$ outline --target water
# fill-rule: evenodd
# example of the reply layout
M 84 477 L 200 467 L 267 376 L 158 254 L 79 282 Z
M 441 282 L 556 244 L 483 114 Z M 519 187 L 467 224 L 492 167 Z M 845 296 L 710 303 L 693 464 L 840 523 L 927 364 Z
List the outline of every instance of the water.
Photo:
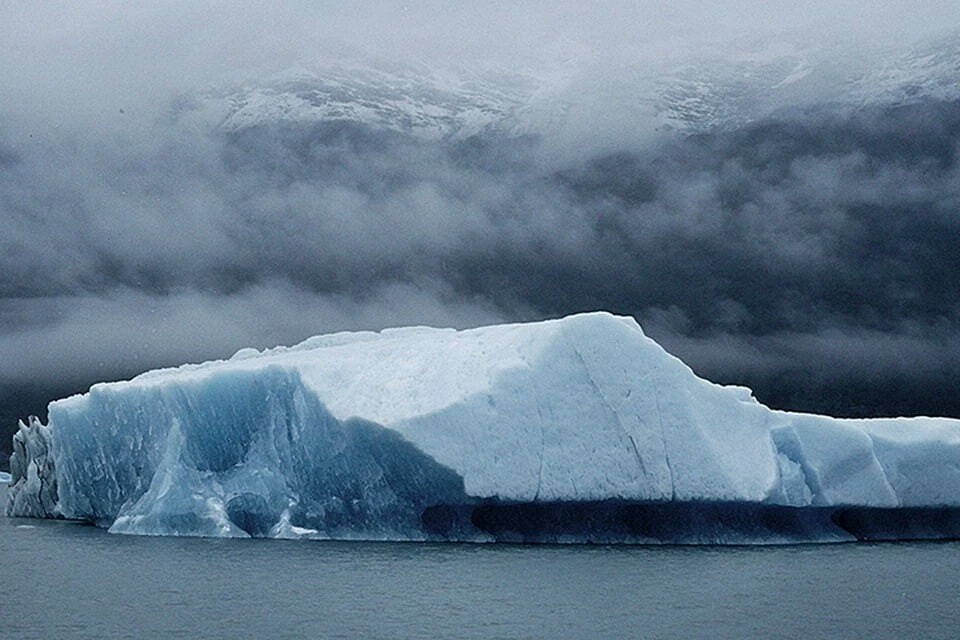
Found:
M 538 546 L 319 542 L 126 537 L 71 523 L 0 518 L 0 637 L 9 638 L 410 638 L 798 638 L 956 638 L 960 620 L 956 602 L 960 586 L 960 543 L 843 544 L 776 547 L 642 547 Z

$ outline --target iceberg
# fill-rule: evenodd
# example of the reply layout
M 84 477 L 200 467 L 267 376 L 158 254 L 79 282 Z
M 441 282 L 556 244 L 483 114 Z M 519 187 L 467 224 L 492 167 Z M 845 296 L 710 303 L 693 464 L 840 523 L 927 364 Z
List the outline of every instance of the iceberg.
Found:
M 960 537 L 960 420 L 945 418 L 843 419 L 773 410 L 757 402 L 748 388 L 711 384 L 646 336 L 634 319 L 600 312 L 535 323 L 499 325 L 461 331 L 420 327 L 317 336 L 293 347 L 239 351 L 232 359 L 148 372 L 128 381 L 96 384 L 86 393 L 50 403 L 48 425 L 32 417 L 14 437 L 7 515 L 79 519 L 125 534 L 239 537 L 566 542 L 762 543 L 870 539 Z

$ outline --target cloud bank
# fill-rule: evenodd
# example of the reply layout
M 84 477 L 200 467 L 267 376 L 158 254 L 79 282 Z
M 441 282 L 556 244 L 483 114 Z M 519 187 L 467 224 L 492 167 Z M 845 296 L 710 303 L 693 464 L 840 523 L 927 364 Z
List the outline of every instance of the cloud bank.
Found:
M 804 109 L 782 110 L 748 122 L 683 136 L 642 123 L 628 97 L 640 63 L 667 65 L 679 47 L 710 51 L 715 42 L 788 34 L 879 42 L 933 31 L 939 5 L 893 4 L 864 18 L 862 3 L 817 3 L 772 12 L 765 3 L 732 3 L 713 16 L 684 4 L 667 11 L 631 2 L 606 10 L 524 3 L 489 8 L 348 4 L 336 8 L 236 9 L 227 4 L 157 3 L 134 7 L 106 2 L 96 12 L 46 4 L 35 10 L 3 8 L 2 36 L 15 46 L 0 64 L 0 79 L 10 90 L 0 106 L 0 395 L 5 413 L 17 416 L 60 393 L 156 367 L 229 355 L 238 348 L 292 343 L 319 332 L 410 324 L 470 326 L 600 309 L 635 315 L 650 334 L 708 378 L 753 386 L 761 399 L 776 406 L 850 414 L 925 413 L 960 415 L 953 365 L 960 351 L 960 173 L 960 104 L 932 97 L 842 111 L 812 99 Z M 347 54 L 413 64 L 521 66 L 545 78 L 564 77 L 567 97 L 589 75 L 592 91 L 570 105 L 563 137 L 548 129 L 432 141 L 355 122 L 269 122 L 230 131 L 195 113 L 194 103 L 209 89 L 245 83 L 296 65 Z M 630 136 L 637 127 L 654 135 Z

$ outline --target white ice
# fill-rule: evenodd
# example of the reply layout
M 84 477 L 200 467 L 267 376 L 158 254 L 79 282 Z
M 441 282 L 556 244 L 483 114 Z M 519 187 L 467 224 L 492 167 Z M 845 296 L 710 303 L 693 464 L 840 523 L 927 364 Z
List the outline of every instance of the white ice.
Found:
M 942 418 L 847 420 L 771 410 L 757 402 L 746 388 L 720 386 L 704 380 L 646 336 L 633 319 L 595 312 L 542 323 L 502 325 L 464 331 L 418 328 L 318 336 L 296 346 L 262 352 L 245 348 L 231 359 L 150 372 L 125 382 L 96 385 L 88 393 L 51 403 L 48 423 L 21 430 L 48 440 L 56 470 L 58 504 L 17 497 L 23 494 L 41 495 L 38 458 L 25 454 L 14 471 L 13 514 L 35 514 L 38 509 L 96 522 L 118 532 L 225 536 L 257 534 L 279 537 L 418 537 L 423 508 L 478 498 L 523 502 L 569 502 L 602 500 L 750 502 L 798 506 L 850 505 L 880 507 L 960 505 L 960 421 Z

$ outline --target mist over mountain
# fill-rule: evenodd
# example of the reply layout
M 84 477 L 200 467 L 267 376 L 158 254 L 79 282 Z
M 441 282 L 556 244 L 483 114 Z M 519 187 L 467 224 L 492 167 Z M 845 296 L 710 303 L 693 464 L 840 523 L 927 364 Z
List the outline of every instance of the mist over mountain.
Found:
M 4 432 L 57 397 L 158 366 L 228 356 L 241 347 L 289 344 L 322 332 L 413 324 L 469 326 L 603 309 L 636 316 L 646 332 L 708 379 L 748 385 L 770 406 L 844 415 L 960 415 L 955 366 L 960 349 L 960 185 L 957 157 L 960 134 L 960 21 L 948 22 L 943 3 L 890 4 L 883 15 L 863 12 L 864 4 L 801 3 L 800 9 L 767 10 L 762 3 L 733 2 L 722 12 L 703 12 L 693 3 L 668 10 L 627 3 L 602 10 L 533 3 L 481 9 L 357 5 L 357 10 L 285 9 L 269 17 L 247 9 L 227 20 L 225 4 L 202 10 L 156 4 L 136 9 L 110 5 L 88 16 L 4 7 L 3 32 L 13 51 L 0 66 L 0 203 L 0 418 Z

